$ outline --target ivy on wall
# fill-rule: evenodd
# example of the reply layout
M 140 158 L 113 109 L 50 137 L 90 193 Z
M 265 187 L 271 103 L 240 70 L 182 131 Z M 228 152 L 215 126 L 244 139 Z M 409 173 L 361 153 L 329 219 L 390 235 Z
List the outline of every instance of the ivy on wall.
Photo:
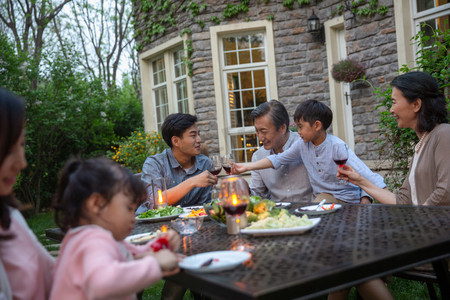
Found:
M 134 8 L 139 5 L 142 12 L 141 20 L 134 20 L 133 24 L 136 28 L 134 38 L 142 36 L 142 42 L 137 43 L 137 51 L 143 50 L 143 43 L 148 45 L 155 36 L 164 34 L 168 28 L 175 27 L 175 17 L 179 14 L 184 13 L 188 13 L 190 18 L 203 29 L 205 25 L 205 21 L 197 18 L 200 13 L 205 12 L 208 6 L 204 3 L 194 1 L 190 1 L 150 0 L 132 0 Z M 353 1 L 342 1 L 342 3 L 338 4 L 333 14 L 341 14 L 347 10 L 358 16 L 371 16 L 375 14 L 385 14 L 388 10 L 388 6 L 378 6 L 378 0 L 355 0 Z M 240 14 L 246 14 L 249 10 L 249 0 L 242 0 L 237 4 L 227 4 L 225 8 L 222 12 L 222 20 L 230 19 Z M 190 58 L 193 52 L 192 44 L 192 40 L 189 39 L 185 41 L 185 50 L 187 54 L 185 60 L 188 70 L 189 76 L 192 76 L 192 62 Z M 311 0 L 284 0 L 282 5 L 292 10 L 296 1 L 300 7 L 306 5 L 310 5 Z M 210 21 L 217 25 L 221 24 L 221 19 L 217 16 L 211 16 Z M 186 34 L 191 35 L 191 29 L 182 29 L 180 35 Z M 273 20 L 276 16 L 272 14 L 266 17 L 267 20 Z M 142 28 L 138 27 L 141 22 L 146 25 Z M 268 4 L 271 0 L 264 0 L 264 4 Z M 247 17 L 244 21 L 250 21 Z

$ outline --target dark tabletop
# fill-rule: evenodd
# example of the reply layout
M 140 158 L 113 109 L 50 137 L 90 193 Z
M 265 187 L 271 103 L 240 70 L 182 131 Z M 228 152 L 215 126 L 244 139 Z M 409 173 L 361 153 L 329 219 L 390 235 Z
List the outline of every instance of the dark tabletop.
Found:
M 233 270 L 199 274 L 183 271 L 166 279 L 216 298 L 232 299 L 248 299 L 314 297 L 348 286 L 438 259 L 450 256 L 450 207 L 423 207 L 379 205 L 343 205 L 343 208 L 333 213 L 321 216 L 321 222 L 310 231 L 297 235 L 262 237 L 242 235 L 243 244 L 253 247 L 251 260 Z M 234 250 L 238 244 L 238 237 L 227 234 L 226 229 L 211 221 L 204 221 L 201 229 L 193 235 L 183 237 L 180 252 L 189 255 L 205 252 L 223 250 Z M 170 227 L 170 221 L 155 223 L 138 222 L 133 233 L 139 233 L 157 230 L 164 226 Z M 289 209 L 291 212 L 302 204 L 295 204 Z

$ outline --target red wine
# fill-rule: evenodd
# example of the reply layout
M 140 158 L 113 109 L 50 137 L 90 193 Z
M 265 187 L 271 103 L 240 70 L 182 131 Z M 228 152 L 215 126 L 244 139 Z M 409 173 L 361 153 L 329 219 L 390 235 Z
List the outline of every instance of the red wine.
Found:
M 240 203 L 236 205 L 233 205 L 225 204 L 221 206 L 224 208 L 225 212 L 231 215 L 236 216 L 242 215 L 245 211 L 247 207 L 247 203 Z
M 228 175 L 232 174 L 231 173 L 231 166 L 227 165 L 228 166 L 223 165 L 223 168 Z
M 347 161 L 347 159 L 343 159 L 341 160 L 334 160 L 335 163 L 340 167 L 342 167 Z
M 210 170 L 210 173 L 216 176 L 219 174 L 222 168 L 221 167 L 217 169 Z

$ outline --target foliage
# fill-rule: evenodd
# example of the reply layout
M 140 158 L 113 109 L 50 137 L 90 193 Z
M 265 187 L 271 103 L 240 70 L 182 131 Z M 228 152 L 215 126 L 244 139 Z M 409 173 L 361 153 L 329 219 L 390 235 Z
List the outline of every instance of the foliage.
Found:
M 109 103 L 107 106 L 106 112 L 109 121 L 111 121 L 114 125 L 114 132 L 117 137 L 126 137 L 137 128 L 142 127 L 143 111 L 142 105 L 128 76 L 124 76 L 122 83 L 122 87 L 118 88 L 112 92 L 110 92 Z
M 132 108 L 138 112 L 133 114 L 128 112 L 132 109 L 128 104 L 133 96 L 128 87 L 112 91 L 106 90 L 102 81 L 90 79 L 83 70 L 77 69 L 75 54 L 68 51 L 64 54 L 56 52 L 51 56 L 42 56 L 46 67 L 39 70 L 35 64 L 33 58 L 22 54 L 16 54 L 14 47 L 5 36 L 0 36 L 0 85 L 23 97 L 26 102 L 26 131 L 27 135 L 26 152 L 29 167 L 22 171 L 18 182 L 17 195 L 20 201 L 31 204 L 35 207 L 36 213 L 42 207 L 49 207 L 55 190 L 59 171 L 67 159 L 76 155 L 87 157 L 104 155 L 109 148 L 112 140 L 116 140 L 118 135 L 129 136 L 124 128 L 118 128 L 126 123 L 142 125 L 142 114 L 138 109 Z M 114 124 L 116 118 L 121 122 L 118 127 Z M 113 128 L 124 130 L 116 133 Z M 69 54 L 72 59 L 65 59 Z M 33 82 L 37 83 L 35 88 Z
M 364 77 L 365 72 L 365 68 L 360 64 L 356 61 L 352 59 L 345 59 L 333 65 L 331 73 L 334 79 L 339 82 L 343 81 L 346 82 L 352 82 L 356 80 Z
M 344 3 L 338 5 L 335 11 L 333 11 L 333 15 L 337 14 L 342 15 L 346 10 L 350 11 L 353 15 L 364 16 L 371 16 L 377 14 L 383 15 L 387 13 L 389 9 L 387 6 L 383 5 L 379 6 L 377 0 L 356 0 L 352 1 L 343 1 Z
M 161 152 L 168 147 L 158 132 L 146 133 L 142 130 L 134 131 L 134 132 L 129 137 L 119 142 L 117 146 L 111 146 L 112 151 L 108 151 L 108 156 L 123 166 L 128 168 L 136 173 L 142 172 L 142 167 L 147 157 Z
M 391 94 L 392 90 L 390 86 L 386 90 L 376 89 L 375 94 L 381 98 L 381 103 L 378 107 L 385 108 L 380 114 L 380 135 L 377 141 L 381 146 L 380 150 L 380 154 L 387 156 L 392 162 L 391 172 L 389 173 L 387 182 L 390 189 L 395 190 L 401 186 L 406 176 L 410 164 L 410 160 L 413 154 L 413 147 L 419 141 L 413 129 L 399 129 L 396 121 L 391 115 L 389 111 L 392 105 Z M 418 66 L 410 69 L 405 64 L 399 71 L 403 73 L 415 70 L 421 70 L 429 73 L 438 80 L 440 86 L 443 92 L 448 88 L 450 83 L 449 72 L 450 58 L 449 54 L 450 48 L 450 28 L 445 31 L 437 30 L 432 30 L 432 35 L 426 35 L 424 30 L 420 31 L 413 39 L 417 44 L 418 49 L 416 62 Z M 447 92 L 447 102 L 449 100 Z

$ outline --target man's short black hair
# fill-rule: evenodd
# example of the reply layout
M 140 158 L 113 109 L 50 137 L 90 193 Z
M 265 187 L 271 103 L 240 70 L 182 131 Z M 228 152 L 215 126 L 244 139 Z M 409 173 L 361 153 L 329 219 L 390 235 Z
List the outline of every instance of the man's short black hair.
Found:
M 197 117 L 189 114 L 179 113 L 174 113 L 167 116 L 163 124 L 161 129 L 163 138 L 167 145 L 172 149 L 172 136 L 182 137 L 183 133 L 197 122 Z
M 283 104 L 276 100 L 271 100 L 261 104 L 253 110 L 250 116 L 253 120 L 262 116 L 269 115 L 273 123 L 277 130 L 284 124 L 286 125 L 286 133 L 289 128 L 289 116 L 287 111 Z
M 321 122 L 324 129 L 326 131 L 331 124 L 332 120 L 332 112 L 330 108 L 324 104 L 318 101 L 314 100 L 306 100 L 298 105 L 295 111 L 294 116 L 294 121 L 297 122 L 302 119 L 307 122 L 311 125 L 317 120 Z

